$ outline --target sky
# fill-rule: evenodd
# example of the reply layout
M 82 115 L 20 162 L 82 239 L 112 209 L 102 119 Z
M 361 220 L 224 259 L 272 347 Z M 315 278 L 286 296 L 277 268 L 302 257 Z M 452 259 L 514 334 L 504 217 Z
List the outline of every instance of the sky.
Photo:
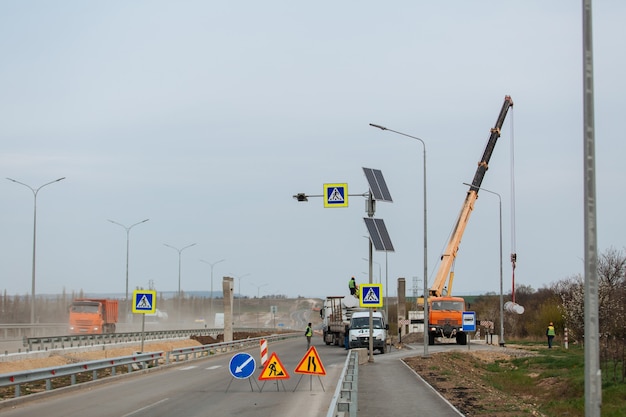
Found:
M 515 283 L 537 289 L 584 272 L 582 2 L 554 1 L 395 1 L 295 2 L 140 1 L 26 1 L 0 2 L 0 289 L 12 296 L 31 292 L 33 248 L 33 190 L 5 179 L 12 178 L 34 189 L 64 176 L 64 180 L 39 188 L 36 201 L 36 294 L 57 294 L 62 292 L 125 293 L 126 240 L 129 236 L 129 286 L 167 291 L 220 291 L 222 276 L 235 276 L 235 292 L 249 297 L 276 294 L 311 297 L 347 294 L 351 275 L 360 283 L 368 282 L 368 244 L 364 194 L 369 190 L 362 168 L 381 169 L 394 202 L 378 202 L 375 216 L 384 220 L 396 251 L 373 253 L 373 281 L 383 283 L 389 295 L 395 295 L 397 277 L 407 279 L 407 296 L 423 289 L 424 253 L 423 147 L 418 140 L 370 127 L 371 122 L 424 140 L 426 150 L 428 283 L 433 280 L 467 190 L 506 95 L 514 100 L 481 187 L 499 194 L 480 193 L 457 255 L 453 293 L 460 295 L 500 292 L 500 235 L 502 239 L 503 291 L 510 294 L 513 275 L 509 254 L 517 253 Z M 626 170 L 621 160 L 626 151 L 621 122 L 626 102 L 626 2 L 606 0 L 593 2 L 596 180 L 598 252 L 624 248 Z M 327 183 L 348 183 L 348 208 L 325 208 L 321 197 L 298 203 L 293 194 L 321 195 Z

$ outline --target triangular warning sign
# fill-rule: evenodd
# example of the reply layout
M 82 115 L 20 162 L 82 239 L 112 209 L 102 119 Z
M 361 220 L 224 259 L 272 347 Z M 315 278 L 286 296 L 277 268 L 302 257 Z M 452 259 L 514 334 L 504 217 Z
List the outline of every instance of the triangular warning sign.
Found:
M 343 202 L 344 200 L 344 198 L 341 192 L 340 192 L 338 188 L 334 188 L 331 193 L 329 197 L 328 196 L 328 201 L 337 202 Z
M 368 288 L 368 292 L 365 295 L 364 300 L 370 302 L 378 302 L 379 300 L 379 298 L 373 288 Z
M 315 375 L 321 375 L 325 376 L 326 372 L 322 362 L 315 347 L 311 346 L 295 369 L 295 373 Z
M 273 352 L 270 357 L 265 364 L 263 369 L 258 379 L 260 380 L 277 379 L 289 379 L 290 377 L 288 373 L 283 365 L 277 355 Z
M 151 303 L 147 296 L 144 293 L 139 301 L 136 306 L 137 309 L 152 309 Z

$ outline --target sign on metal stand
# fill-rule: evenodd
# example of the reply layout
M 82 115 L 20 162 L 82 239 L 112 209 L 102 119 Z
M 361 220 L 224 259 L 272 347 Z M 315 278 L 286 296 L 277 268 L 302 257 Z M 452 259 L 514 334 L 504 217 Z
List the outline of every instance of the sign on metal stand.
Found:
M 132 307 L 132 313 L 142 314 L 141 345 L 141 353 L 143 353 L 145 336 L 145 314 L 155 314 L 156 310 L 156 291 L 152 290 L 133 290 Z
M 471 338 L 469 332 L 476 332 L 476 319 L 475 312 L 462 312 L 462 328 L 463 332 L 465 332 L 468 344 L 468 350 L 470 350 L 470 344 Z

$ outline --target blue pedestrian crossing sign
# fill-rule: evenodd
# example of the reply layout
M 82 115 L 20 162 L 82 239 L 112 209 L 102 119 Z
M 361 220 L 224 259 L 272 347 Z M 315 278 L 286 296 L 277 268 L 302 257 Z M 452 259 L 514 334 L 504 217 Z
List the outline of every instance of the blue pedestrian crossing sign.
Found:
M 132 313 L 151 314 L 156 314 L 156 291 L 150 290 L 136 290 L 133 292 L 132 307 Z
M 334 183 L 332 184 L 324 184 L 324 207 L 327 208 L 344 207 L 348 207 L 348 183 Z
M 382 284 L 360 284 L 359 287 L 360 292 L 359 295 L 359 301 L 360 307 L 375 307 L 379 308 L 383 306 Z

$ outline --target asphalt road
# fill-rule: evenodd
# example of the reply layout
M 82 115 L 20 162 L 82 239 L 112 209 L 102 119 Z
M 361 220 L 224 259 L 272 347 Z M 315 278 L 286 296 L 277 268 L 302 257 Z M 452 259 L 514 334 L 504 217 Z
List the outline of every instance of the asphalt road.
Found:
M 289 378 L 276 381 L 257 381 L 261 373 L 259 349 L 245 351 L 256 360 L 257 368 L 250 379 L 233 378 L 228 364 L 235 353 L 186 362 L 144 374 L 106 378 L 96 385 L 83 384 L 69 389 L 54 390 L 34 401 L 30 399 L 14 406 L 12 400 L 0 402 L 0 415 L 8 417 L 22 417 L 40 415 L 48 417 L 111 417 L 168 417 L 221 416 L 255 417 L 272 416 L 325 417 L 348 352 L 340 347 L 325 345 L 320 337 L 314 337 L 313 342 L 326 373 L 325 377 L 297 374 L 293 372 L 307 352 L 305 336 L 301 338 L 269 344 L 269 353 L 275 352 Z M 458 412 L 401 361 L 402 357 L 423 355 L 422 344 L 398 351 L 394 349 L 386 354 L 375 354 L 373 363 L 359 365 L 358 406 L 358 417 L 365 417 L 385 415 L 404 416 L 420 415 L 459 416 Z M 467 350 L 468 346 L 448 345 L 429 346 L 429 353 L 453 350 Z M 480 342 L 470 346 L 472 350 L 497 349 Z
M 111 417 L 150 417 L 235 416 L 242 417 L 285 416 L 314 417 L 325 416 L 345 361 L 346 350 L 333 346 L 326 346 L 320 338 L 314 338 L 314 343 L 326 372 L 325 376 L 295 374 L 295 369 L 307 352 L 305 335 L 300 339 L 279 342 L 269 345 L 269 353 L 274 352 L 291 378 L 274 381 L 256 381 L 262 370 L 257 368 L 253 379 L 237 379 L 232 377 L 229 366 L 231 354 L 217 356 L 173 366 L 166 369 L 142 375 L 119 377 L 115 381 L 77 390 L 54 393 L 36 401 L 29 401 L 10 409 L 6 408 L 0 409 L 0 415 L 8 417 L 44 416 L 49 417 Z M 260 351 L 247 351 L 260 367 Z

